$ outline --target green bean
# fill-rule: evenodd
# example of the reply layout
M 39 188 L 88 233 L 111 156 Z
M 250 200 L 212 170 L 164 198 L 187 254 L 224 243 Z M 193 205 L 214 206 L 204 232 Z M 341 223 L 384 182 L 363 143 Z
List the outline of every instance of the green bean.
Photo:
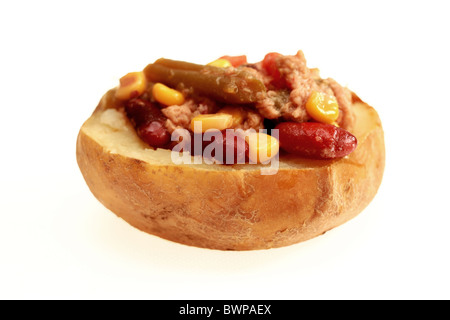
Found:
M 205 68 L 207 66 L 198 64 L 182 61 L 160 58 L 153 63 L 156 64 L 161 65 L 163 66 L 174 69 L 182 70 L 199 71 Z
M 233 104 L 244 104 L 253 103 L 257 101 L 261 94 L 265 94 L 266 89 L 263 83 L 246 70 L 236 69 L 231 71 L 226 69 L 209 66 L 200 65 L 186 62 L 166 59 L 159 59 L 154 63 L 147 66 L 144 70 L 145 75 L 149 81 L 163 83 L 171 87 L 176 88 L 180 86 L 193 89 L 194 93 L 207 96 L 221 102 Z

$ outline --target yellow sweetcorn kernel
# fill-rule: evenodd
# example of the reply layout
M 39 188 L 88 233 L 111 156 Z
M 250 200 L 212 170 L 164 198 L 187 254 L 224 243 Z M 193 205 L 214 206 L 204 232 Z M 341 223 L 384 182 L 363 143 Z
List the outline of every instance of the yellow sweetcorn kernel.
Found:
M 279 142 L 276 138 L 271 136 L 264 133 L 257 132 L 253 132 L 248 135 L 244 136 L 249 146 L 249 158 L 251 162 L 256 163 L 264 163 L 268 161 L 277 155 L 279 151 Z
M 206 65 L 208 65 L 217 67 L 221 68 L 225 68 L 233 66 L 232 65 L 230 61 L 226 59 L 218 59 L 216 60 L 211 62 Z
M 315 120 L 319 122 L 324 123 L 332 124 L 338 119 L 339 115 L 339 107 L 336 99 L 332 96 L 327 95 L 321 92 L 313 91 L 307 101 L 306 106 L 306 110 L 309 115 Z
M 123 100 L 127 100 L 131 98 L 136 97 L 142 94 L 146 90 L 147 86 L 147 80 L 143 72 L 131 72 L 120 78 L 119 86 L 116 91 L 115 95 L 117 99 Z
M 237 127 L 243 123 L 245 118 L 246 118 L 246 112 L 243 108 L 239 107 L 230 106 L 226 106 L 217 112 L 219 114 L 228 114 L 232 116 L 233 118 L 233 123 L 232 127 L 234 128 Z
M 165 105 L 168 106 L 175 105 L 179 105 L 183 104 L 185 100 L 183 95 L 181 92 L 171 88 L 161 83 L 157 83 L 153 85 L 152 92 L 153 98 L 160 103 Z
M 213 129 L 221 131 L 232 127 L 233 123 L 233 117 L 228 114 L 201 114 L 203 115 L 198 115 L 194 117 L 191 121 L 191 130 L 195 133 L 200 133 L 205 132 L 210 129 Z

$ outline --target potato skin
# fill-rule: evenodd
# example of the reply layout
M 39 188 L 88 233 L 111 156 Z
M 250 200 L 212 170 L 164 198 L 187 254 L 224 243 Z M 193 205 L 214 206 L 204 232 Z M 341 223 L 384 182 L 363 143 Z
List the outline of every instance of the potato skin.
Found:
M 77 160 L 81 171 L 92 193 L 102 204 L 131 225 L 143 231 L 175 242 L 198 247 L 223 250 L 250 250 L 276 248 L 293 244 L 313 238 L 353 218 L 365 208 L 376 194 L 382 179 L 385 162 L 384 135 L 379 117 L 370 106 L 364 105 L 369 110 L 373 128 L 359 141 L 357 149 L 347 157 L 337 160 L 319 161 L 312 165 L 295 168 L 280 168 L 276 175 L 261 175 L 259 170 L 242 170 L 225 171 L 197 169 L 191 166 L 154 164 L 108 151 L 81 128 L 77 141 Z M 354 102 L 361 102 L 355 95 Z M 104 108 L 97 108 L 98 113 Z

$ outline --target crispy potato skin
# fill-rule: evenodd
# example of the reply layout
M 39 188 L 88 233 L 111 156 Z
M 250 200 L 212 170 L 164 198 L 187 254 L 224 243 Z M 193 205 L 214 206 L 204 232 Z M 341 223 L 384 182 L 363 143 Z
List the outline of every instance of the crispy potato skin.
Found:
M 339 160 L 318 162 L 314 165 L 296 168 L 280 168 L 276 175 L 261 175 L 259 170 L 216 171 L 212 165 L 210 170 L 198 170 L 194 167 L 173 164 L 157 165 L 108 151 L 81 128 L 77 141 L 77 160 L 81 171 L 92 193 L 102 204 L 131 225 L 143 231 L 178 243 L 205 248 L 224 250 L 251 250 L 281 247 L 311 239 L 353 218 L 365 208 L 376 194 L 382 179 L 385 162 L 384 138 L 380 119 L 374 109 L 365 104 L 372 123 L 372 129 L 359 141 L 357 149 L 347 157 Z M 354 95 L 354 102 L 363 103 Z M 102 112 L 101 108 L 97 108 L 96 112 Z

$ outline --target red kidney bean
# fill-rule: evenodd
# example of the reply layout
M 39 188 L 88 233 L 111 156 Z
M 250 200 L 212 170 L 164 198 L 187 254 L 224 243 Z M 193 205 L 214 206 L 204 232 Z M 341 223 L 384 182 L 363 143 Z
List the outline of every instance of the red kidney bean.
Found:
M 241 164 L 245 163 L 248 158 L 249 148 L 248 144 L 243 137 L 240 136 L 231 130 L 223 130 L 219 136 L 218 134 L 212 143 L 211 141 L 211 147 L 218 151 L 218 153 L 213 154 L 213 157 L 220 162 L 224 164 Z
M 139 137 L 145 142 L 151 146 L 157 148 L 166 146 L 170 141 L 170 135 L 165 126 L 163 125 L 166 118 L 162 113 L 160 109 L 153 104 L 145 100 L 139 98 L 135 98 L 126 102 L 125 109 L 128 117 L 134 126 Z
M 128 100 L 125 105 L 125 110 L 129 119 L 130 119 L 135 127 L 138 127 L 142 125 L 155 120 L 159 120 L 161 121 L 165 120 L 165 117 L 157 106 L 149 101 L 138 98 L 133 98 L 135 99 Z
M 201 156 L 212 161 L 213 159 L 224 164 L 244 164 L 248 159 L 249 148 L 247 143 L 244 138 L 232 131 L 228 130 L 224 130 L 222 131 L 204 133 L 190 133 L 190 138 L 187 145 L 184 145 L 177 150 L 189 151 L 193 155 Z M 181 140 L 172 143 L 170 147 L 171 150 L 180 143 L 182 144 Z
M 145 142 L 151 146 L 157 148 L 161 148 L 167 145 L 170 141 L 170 135 L 162 122 L 158 120 L 155 120 L 141 125 L 141 126 L 137 127 L 137 133 L 140 138 Z
M 275 128 L 279 130 L 279 135 L 280 147 L 287 152 L 310 158 L 319 159 L 331 159 L 343 157 L 354 151 L 357 145 L 357 141 L 356 137 L 344 129 L 328 124 L 313 122 L 296 123 L 294 122 L 285 122 L 278 124 Z

